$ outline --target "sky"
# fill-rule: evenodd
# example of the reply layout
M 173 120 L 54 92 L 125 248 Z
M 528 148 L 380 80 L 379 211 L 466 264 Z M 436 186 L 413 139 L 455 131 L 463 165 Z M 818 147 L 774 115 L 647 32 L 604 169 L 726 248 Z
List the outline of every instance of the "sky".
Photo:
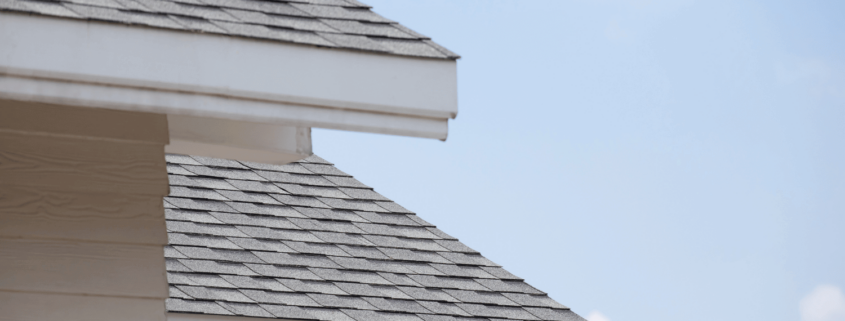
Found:
M 459 114 L 449 125 L 448 141 L 314 129 L 314 152 L 447 232 L 591 321 L 693 320 L 845 321 L 845 120 L 845 1 L 656 1 L 595 0 L 515 1 L 365 0 L 377 12 L 430 37 L 463 57 L 458 62 Z

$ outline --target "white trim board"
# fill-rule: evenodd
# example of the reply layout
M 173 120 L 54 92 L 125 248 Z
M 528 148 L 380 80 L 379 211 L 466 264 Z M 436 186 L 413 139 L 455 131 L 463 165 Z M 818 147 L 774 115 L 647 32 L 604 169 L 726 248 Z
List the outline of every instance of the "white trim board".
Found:
M 48 102 L 58 104 L 228 119 L 303 127 L 317 127 L 441 139 L 446 139 L 448 120 L 457 115 L 457 74 L 456 61 L 394 56 L 214 35 L 78 20 L 0 12 L 0 87 L 0 97 L 17 100 Z

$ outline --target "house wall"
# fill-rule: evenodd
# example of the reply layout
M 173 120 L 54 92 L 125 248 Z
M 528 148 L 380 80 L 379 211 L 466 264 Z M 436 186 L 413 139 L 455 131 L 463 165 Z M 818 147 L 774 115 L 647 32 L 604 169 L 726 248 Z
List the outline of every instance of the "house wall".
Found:
M 169 193 L 163 147 L 168 143 L 167 118 L 163 115 L 5 101 L 0 101 L 0 320 L 111 320 L 166 320 L 164 301 L 168 295 L 163 248 L 167 241 L 162 197 Z

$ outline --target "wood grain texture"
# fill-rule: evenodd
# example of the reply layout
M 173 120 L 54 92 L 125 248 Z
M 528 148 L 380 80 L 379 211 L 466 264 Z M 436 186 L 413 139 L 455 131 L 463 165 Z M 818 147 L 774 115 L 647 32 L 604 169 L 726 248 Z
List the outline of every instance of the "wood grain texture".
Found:
M 13 186 L 35 186 L 56 189 L 113 193 L 126 193 L 164 196 L 168 194 L 169 185 L 167 179 L 163 145 L 133 143 L 75 138 L 43 136 L 0 132 L 0 185 Z
M 0 238 L 0 290 L 78 294 L 127 296 L 165 299 L 168 295 L 168 285 L 166 280 L 163 246 L 83 242 L 56 240 L 17 239 Z
M 75 107 L 41 103 L 0 100 L 0 130 L 13 130 L 27 132 L 47 133 L 58 135 L 69 135 L 108 139 L 124 140 L 164 145 L 168 143 L 168 131 L 166 115 L 139 112 L 121 111 L 97 108 Z
M 165 321 L 165 305 L 163 299 L 152 299 L 109 297 L 36 293 L 0 291 L 0 321 L 156 321 Z
M 93 241 L 163 245 L 167 244 L 167 237 L 162 199 L 158 196 L 106 193 L 92 193 L 53 191 L 44 188 L 24 187 L 0 187 L 0 237 L 27 237 Z

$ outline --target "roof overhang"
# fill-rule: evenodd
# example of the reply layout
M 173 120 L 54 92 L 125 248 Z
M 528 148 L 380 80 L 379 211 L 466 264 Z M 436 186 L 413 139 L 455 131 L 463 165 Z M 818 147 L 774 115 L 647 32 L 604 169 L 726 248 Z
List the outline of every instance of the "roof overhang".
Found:
M 191 124 L 208 120 L 240 122 L 229 127 L 255 123 L 264 124 L 268 130 L 275 126 L 304 129 L 313 127 L 440 139 L 447 138 L 448 120 L 457 115 L 457 85 L 456 62 L 452 60 L 408 57 L 343 50 L 199 33 L 193 33 L 127 25 L 0 12 L 0 99 L 18 100 L 77 106 L 158 113 L 163 113 Z M 310 136 L 307 147 L 298 146 L 310 154 Z M 226 157 L 225 153 L 208 156 Z

